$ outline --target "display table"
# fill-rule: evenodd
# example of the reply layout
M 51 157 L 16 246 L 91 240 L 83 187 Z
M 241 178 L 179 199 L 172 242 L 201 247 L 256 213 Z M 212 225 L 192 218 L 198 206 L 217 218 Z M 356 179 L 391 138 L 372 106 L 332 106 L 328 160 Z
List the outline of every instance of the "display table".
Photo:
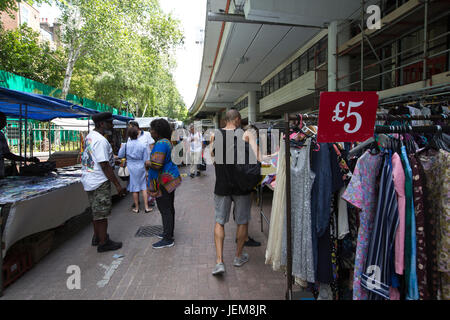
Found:
M 10 177 L 0 180 L 0 206 L 2 210 L 3 231 L 1 239 L 3 243 L 2 253 L 1 257 L 5 256 L 8 249 L 18 241 L 26 237 L 39 232 L 55 228 L 62 225 L 68 220 L 73 217 L 82 214 L 89 206 L 88 198 L 81 183 L 81 166 L 58 168 L 58 172 L 44 177 Z M 112 195 L 117 194 L 117 191 L 113 186 L 112 191 Z M 119 179 L 120 183 L 125 187 L 127 183 Z

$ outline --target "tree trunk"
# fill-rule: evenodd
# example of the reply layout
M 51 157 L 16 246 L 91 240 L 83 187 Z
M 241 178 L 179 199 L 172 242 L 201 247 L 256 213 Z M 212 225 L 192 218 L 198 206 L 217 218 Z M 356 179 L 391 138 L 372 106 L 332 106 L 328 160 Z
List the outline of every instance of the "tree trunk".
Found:
M 66 99 L 66 97 L 69 92 L 70 88 L 70 84 L 75 64 L 80 55 L 81 47 L 81 46 L 77 48 L 72 48 L 69 52 L 68 62 L 64 79 L 62 91 L 62 95 L 61 99 Z

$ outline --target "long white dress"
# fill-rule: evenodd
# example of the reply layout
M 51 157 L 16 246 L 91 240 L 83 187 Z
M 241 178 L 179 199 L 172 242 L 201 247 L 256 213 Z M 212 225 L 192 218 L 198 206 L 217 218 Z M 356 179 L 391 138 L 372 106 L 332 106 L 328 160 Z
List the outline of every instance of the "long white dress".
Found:
M 265 264 L 271 264 L 274 271 L 281 271 L 281 263 L 282 243 L 283 229 L 285 217 L 286 189 L 285 183 L 286 179 L 285 152 L 285 146 L 283 137 L 281 135 L 280 140 L 280 148 L 278 156 L 278 163 L 276 175 L 276 186 L 275 186 L 270 219 L 269 233 L 265 257 Z

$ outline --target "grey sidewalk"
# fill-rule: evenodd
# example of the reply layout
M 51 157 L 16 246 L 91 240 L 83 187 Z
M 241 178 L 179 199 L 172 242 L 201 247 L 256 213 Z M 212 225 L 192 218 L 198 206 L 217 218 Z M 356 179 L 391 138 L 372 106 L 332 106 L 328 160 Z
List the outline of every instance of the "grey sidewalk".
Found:
M 268 228 L 266 224 L 264 235 L 260 230 L 260 219 L 255 202 L 252 211 L 252 220 L 250 224 L 250 236 L 262 242 L 261 247 L 243 249 L 250 254 L 250 262 L 239 268 L 232 266 L 235 250 L 235 235 L 236 227 L 232 218 L 225 228 L 224 258 L 227 272 L 221 278 L 210 275 L 215 264 L 215 252 L 213 232 L 214 224 L 214 211 L 213 198 L 214 176 L 213 168 L 209 166 L 205 176 L 193 178 L 185 177 L 181 186 L 176 190 L 175 203 L 176 211 L 175 234 L 175 247 L 156 250 L 150 245 L 159 240 L 155 237 L 147 238 L 134 237 L 138 228 L 147 225 L 161 225 L 161 218 L 157 209 L 148 214 L 132 214 L 131 209 L 131 195 L 115 203 L 109 225 L 109 233 L 112 239 L 123 242 L 123 249 L 113 252 L 99 253 L 91 246 L 92 226 L 87 226 L 48 255 L 23 276 L 4 291 L 3 299 L 179 299 L 193 300 L 216 299 L 284 299 L 286 283 L 283 273 L 273 271 L 269 266 L 264 264 L 264 259 Z M 66 282 L 70 275 L 65 272 L 70 265 L 78 265 L 81 271 L 81 289 L 67 290 Z M 100 283 L 104 277 L 114 271 L 108 283 Z M 113 258 L 114 253 L 125 255 L 122 260 Z M 182 168 L 181 172 L 187 172 L 186 168 Z M 117 269 L 110 268 L 114 263 Z M 270 212 L 270 205 L 265 211 Z

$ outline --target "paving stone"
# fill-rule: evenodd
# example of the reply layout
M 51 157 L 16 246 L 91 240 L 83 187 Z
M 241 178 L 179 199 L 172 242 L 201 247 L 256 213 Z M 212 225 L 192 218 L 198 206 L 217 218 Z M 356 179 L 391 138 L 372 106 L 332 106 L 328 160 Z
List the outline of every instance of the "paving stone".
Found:
M 232 265 L 236 250 L 236 225 L 232 217 L 225 228 L 224 257 L 227 272 L 221 277 L 212 276 L 211 272 L 215 265 L 214 224 L 214 205 L 212 192 L 215 178 L 213 167 L 208 166 L 208 175 L 192 179 L 184 179 L 180 187 L 176 190 L 175 203 L 176 212 L 175 223 L 175 247 L 156 250 L 151 245 L 159 240 L 155 237 L 147 238 L 139 238 L 134 236 L 139 227 L 149 225 L 162 225 L 161 217 L 157 209 L 150 214 L 131 214 L 132 195 L 114 203 L 108 231 L 112 239 L 123 242 L 123 246 L 120 250 L 100 254 L 91 246 L 92 226 L 87 225 L 61 244 L 28 272 L 5 290 L 2 299 L 87 299 L 152 299 L 171 300 L 175 299 L 192 300 L 239 299 L 284 299 L 286 279 L 283 273 L 273 271 L 269 265 L 265 265 L 265 250 L 269 228 L 264 221 L 264 233 L 261 232 L 259 210 L 254 202 L 252 210 L 252 218 L 249 228 L 249 236 L 263 243 L 261 247 L 243 249 L 250 254 L 250 261 L 239 269 Z M 68 265 L 78 265 L 81 270 L 81 290 L 68 290 L 65 283 L 70 275 L 66 273 Z M 113 254 L 125 255 L 103 288 L 98 285 L 114 262 Z M 264 209 L 266 216 L 270 216 L 270 201 L 266 200 Z M 181 171 L 186 171 L 185 166 Z

